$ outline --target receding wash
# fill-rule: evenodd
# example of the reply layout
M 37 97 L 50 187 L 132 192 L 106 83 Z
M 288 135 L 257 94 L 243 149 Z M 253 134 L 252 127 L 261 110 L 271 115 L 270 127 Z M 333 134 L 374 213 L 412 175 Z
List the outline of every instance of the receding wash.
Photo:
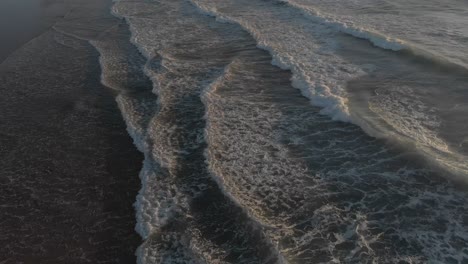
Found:
M 132 33 L 131 40 L 147 60 L 143 70 L 153 83 L 154 100 L 141 100 L 121 94 L 117 100 L 137 146 L 146 156 L 140 176 L 143 184 L 136 201 L 137 229 L 144 240 L 138 251 L 139 263 L 468 263 L 468 195 L 462 187 L 468 181 L 468 107 L 468 55 L 464 52 L 468 42 L 468 5 L 461 1 L 409 1 L 217 0 L 125 1 L 115 2 L 112 12 L 127 21 Z M 153 111 L 147 111 L 150 103 L 157 103 Z
M 129 136 L 144 157 L 138 177 L 142 184 L 134 202 L 136 224 L 135 229 L 142 239 L 135 253 L 138 264 L 234 263 L 245 264 L 382 263 L 415 264 L 429 263 L 468 264 L 468 2 L 460 0 L 114 0 L 110 11 L 113 17 L 96 21 L 93 31 L 85 31 L 72 20 L 56 23 L 53 30 L 62 34 L 63 45 L 78 45 L 78 41 L 88 41 L 99 53 L 100 83 L 112 92 Z

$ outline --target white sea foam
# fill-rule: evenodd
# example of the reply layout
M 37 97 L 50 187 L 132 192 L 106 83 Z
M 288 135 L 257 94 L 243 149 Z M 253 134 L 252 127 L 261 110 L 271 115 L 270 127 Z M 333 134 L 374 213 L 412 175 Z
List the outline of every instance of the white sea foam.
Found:
M 119 96 L 118 101 L 131 134 L 140 150 L 145 153 L 145 163 L 141 172 L 142 188 L 136 202 L 139 234 L 150 240 L 177 213 L 184 215 L 188 207 L 183 188 L 170 174 L 177 169 L 176 159 L 183 157 L 202 142 L 207 142 L 206 161 L 211 172 L 225 194 L 248 212 L 252 219 L 257 220 L 267 237 L 286 260 L 297 261 L 320 261 L 332 263 L 360 261 L 378 262 L 408 260 L 418 263 L 428 261 L 443 261 L 451 256 L 461 261 L 468 254 L 458 252 L 452 242 L 467 236 L 463 221 L 466 196 L 445 183 L 433 184 L 423 168 L 411 164 L 377 140 L 367 136 L 355 126 L 340 122 L 334 122 L 321 115 L 280 78 L 288 75 L 267 63 L 263 64 L 257 61 L 259 57 L 271 58 L 256 49 L 235 59 L 223 72 L 216 67 L 227 55 L 214 52 L 202 60 L 195 55 L 197 50 L 188 50 L 199 43 L 204 51 L 225 46 L 216 43 L 239 43 L 238 31 L 228 32 L 226 41 L 205 28 L 216 27 L 195 15 L 186 5 L 179 9 L 178 1 L 161 1 L 157 3 L 135 2 L 114 6 L 114 12 L 126 18 L 132 29 L 132 41 L 149 60 L 146 65 L 146 74 L 152 79 L 162 113 L 148 113 L 142 103 L 127 95 Z M 220 8 L 207 0 L 191 0 L 200 8 L 224 23 L 233 22 L 240 25 L 254 36 L 259 46 L 273 54 L 273 64 L 292 71 L 292 82 L 313 104 L 324 108 L 321 112 L 341 121 L 353 120 L 346 103 L 347 94 L 344 88 L 347 81 L 362 75 L 366 71 L 336 56 L 336 38 L 340 31 L 328 25 L 307 23 L 308 18 L 295 17 L 281 9 L 270 9 L 272 4 L 240 0 Z M 199 230 L 189 230 L 190 237 L 183 237 L 176 233 L 165 233 L 169 243 L 180 250 L 167 253 L 167 248 L 155 248 L 147 242 L 138 251 L 140 263 L 157 262 L 166 251 L 166 261 L 185 263 L 197 252 L 207 262 L 218 262 L 226 253 L 214 243 L 204 240 Z M 176 136 L 182 129 L 188 136 L 190 127 L 178 125 L 170 110 L 181 97 L 195 98 L 200 94 L 206 109 L 204 139 L 198 137 L 181 149 Z M 152 19 L 151 14 L 168 11 L 179 12 L 180 19 L 170 21 L 162 16 Z M 421 118 L 421 123 L 429 128 L 438 124 L 436 119 Z M 402 239 L 412 245 L 422 246 L 423 252 L 401 244 Z M 245 227 L 235 226 L 236 235 L 245 236 Z M 418 129 L 410 132 L 416 136 Z
M 343 32 L 359 38 L 363 38 L 368 40 L 378 47 L 395 51 L 406 50 L 406 55 L 422 58 L 434 64 L 434 68 L 441 67 L 466 71 L 464 66 L 442 56 L 433 54 L 415 45 L 387 37 L 377 32 L 356 27 L 353 23 L 345 23 L 340 21 L 332 16 L 320 13 L 309 7 L 290 3 L 272 1 L 268 2 L 252 1 L 243 3 L 238 1 L 213 2 L 209 0 L 190 0 L 202 13 L 215 17 L 219 21 L 224 23 L 228 22 L 240 25 L 256 39 L 258 47 L 268 51 L 273 57 L 272 64 L 284 69 L 292 71 L 293 75 L 291 81 L 294 87 L 300 89 L 302 94 L 309 99 L 312 104 L 322 108 L 321 113 L 329 116 L 333 119 L 357 124 L 370 134 L 378 137 L 397 138 L 402 142 L 413 141 L 420 152 L 430 160 L 449 171 L 458 179 L 463 179 L 467 173 L 466 164 L 462 161 L 463 154 L 455 153 L 459 150 L 450 150 L 444 138 L 438 135 L 440 126 L 431 126 L 432 130 L 417 120 L 411 121 L 412 117 L 407 115 L 395 116 L 389 119 L 382 117 L 386 121 L 394 120 L 387 131 L 379 131 L 374 128 L 375 124 L 361 118 L 359 114 L 350 110 L 348 101 L 350 96 L 346 87 L 349 81 L 357 79 L 367 74 L 375 67 L 367 63 L 361 64 L 358 58 L 351 59 L 338 55 L 341 48 L 347 45 L 346 40 L 340 40 L 340 33 Z M 381 55 L 376 55 L 374 63 L 379 60 Z M 424 113 L 439 118 L 434 113 Z M 427 101 L 431 98 L 421 98 Z M 436 153 L 441 150 L 444 154 Z M 404 125 L 411 123 L 411 127 Z M 305 14 L 304 18 L 299 14 Z M 443 156 L 449 154 L 449 158 Z
M 298 4 L 293 1 L 285 0 L 279 0 L 279 2 L 286 3 L 292 7 L 300 10 L 304 14 L 308 16 L 312 21 L 326 25 L 333 28 L 338 31 L 351 35 L 358 38 L 365 39 L 369 41 L 374 45 L 381 48 L 390 50 L 397 51 L 404 49 L 409 49 L 409 45 L 402 40 L 386 36 L 378 32 L 368 29 L 362 28 L 356 25 L 350 21 L 341 21 L 330 14 L 326 14 L 317 10 L 313 9 L 312 7 Z
M 425 56 L 435 60 L 457 65 L 467 68 L 468 64 L 468 58 L 464 53 L 468 32 L 464 30 L 467 26 L 467 22 L 464 18 L 467 4 L 459 1 L 448 4 L 443 1 L 427 0 L 423 6 L 417 1 L 406 1 L 402 0 L 388 1 L 375 1 L 365 0 L 353 1 L 331 0 L 327 1 L 295 0 L 281 0 L 313 17 L 312 19 L 319 17 L 326 19 L 327 23 L 338 24 L 338 29 L 344 29 L 344 33 L 367 39 L 380 47 L 394 50 L 401 43 L 401 49 L 409 50 L 420 56 Z
M 273 58 L 272 64 L 293 72 L 292 82 L 293 86 L 301 90 L 304 96 L 308 97 L 314 105 L 323 107 L 322 113 L 329 115 L 335 120 L 346 121 L 352 121 L 347 104 L 346 93 L 344 88 L 346 81 L 363 73 L 360 69 L 344 62 L 332 54 L 335 32 L 321 25 L 315 26 L 308 26 L 304 22 L 305 28 L 289 28 L 287 24 L 282 24 L 280 19 L 276 20 L 272 17 L 267 19 L 261 16 L 238 16 L 225 14 L 218 11 L 215 5 L 211 5 L 205 1 L 190 1 L 206 14 L 213 16 L 222 22 L 232 22 L 240 25 L 250 33 L 257 41 L 257 46 L 270 52 Z M 287 13 L 282 15 L 287 17 Z M 252 18 L 251 22 L 248 18 Z
M 168 224 L 169 219 L 175 220 L 189 216 L 185 213 L 188 209 L 187 200 L 194 198 L 186 192 L 192 192 L 194 196 L 198 195 L 196 190 L 191 191 L 192 186 L 185 186 L 174 174 L 185 164 L 179 165 L 177 160 L 192 153 L 203 141 L 202 137 L 187 143 L 184 138 L 198 131 L 188 131 L 180 117 L 174 116 L 184 111 L 192 111 L 197 109 L 191 109 L 190 101 L 185 102 L 181 99 L 200 95 L 201 87 L 205 87 L 210 80 L 219 74 L 219 64 L 223 64 L 223 59 L 211 56 L 207 61 L 179 58 L 184 49 L 173 49 L 173 45 L 180 45 L 186 37 L 188 43 L 194 34 L 207 33 L 206 37 L 211 39 L 206 44 L 223 47 L 222 42 L 230 43 L 229 39 L 222 39 L 203 24 L 206 19 L 203 15 L 198 19 L 187 16 L 177 22 L 183 24 L 179 27 L 161 26 L 162 19 L 134 16 L 147 7 L 183 11 L 186 6 L 193 9 L 190 5 L 167 1 L 158 6 L 143 2 L 127 4 L 119 1 L 113 8 L 114 13 L 125 18 L 130 25 L 132 36 L 132 42 L 148 60 L 145 71 L 154 84 L 153 90 L 158 96 L 158 103 L 160 110 L 146 125 L 142 131 L 140 118 L 141 112 L 140 102 L 134 102 L 131 97 L 119 96 L 119 104 L 129 127 L 129 131 L 145 154 L 145 163 L 141 173 L 142 187 L 136 202 L 138 224 L 137 229 L 144 239 L 149 239 L 153 235 L 159 234 L 159 228 Z M 224 249 L 216 245 L 199 238 L 195 235 L 189 239 L 191 244 L 183 247 L 188 247 L 198 252 L 206 259 L 216 259 L 218 255 L 222 256 Z M 142 245 L 138 251 L 140 262 L 146 262 L 160 258 L 164 251 L 156 253 L 153 245 L 148 242 Z M 174 30 L 186 29 L 186 26 L 193 26 L 194 32 L 189 34 L 179 35 L 174 35 Z M 201 174 L 198 186 L 202 191 L 206 187 Z M 238 228 L 238 232 L 250 227 L 245 226 Z M 204 44 L 199 46 L 206 53 Z M 174 217 L 174 212 L 178 213 L 179 217 Z M 247 220 L 246 225 L 251 225 Z M 207 87 L 213 87 L 216 83 Z M 240 221 L 237 225 L 244 223 Z M 200 232 L 196 230 L 190 232 Z
M 373 261 L 377 262 L 411 260 L 418 264 L 429 260 L 435 261 L 453 256 L 461 260 L 465 255 L 457 255 L 455 247 L 442 254 L 434 254 L 430 249 L 441 248 L 446 242 L 433 240 L 441 232 L 453 239 L 458 239 L 433 225 L 454 219 L 452 224 L 461 225 L 456 210 L 447 209 L 451 199 L 461 201 L 463 195 L 453 190 L 438 192 L 436 186 L 421 185 L 417 179 L 425 174 L 423 169 L 405 164 L 404 160 L 377 141 L 366 136 L 354 126 L 332 121 L 323 116 L 317 115 L 304 98 L 299 98 L 295 92 L 288 92 L 289 86 L 283 85 L 275 78 L 280 72 L 271 72 L 273 67 L 258 63 L 258 58 L 264 54 L 251 52 L 230 68 L 229 79 L 224 79 L 205 95 L 209 125 L 206 130 L 210 170 L 218 177 L 226 192 L 266 226 L 265 230 L 278 245 L 280 251 L 288 261 L 315 261 L 320 257 L 322 262 L 332 263 Z M 423 254 L 401 247 L 396 241 L 402 237 L 425 248 Z M 397 254 L 381 251 L 385 247 L 390 248 L 397 247 Z M 421 230 L 430 230 L 427 236 L 420 237 Z M 262 80 L 263 72 L 268 72 L 270 77 Z M 436 201 L 438 208 L 431 208 L 430 204 Z M 283 94 L 289 94 L 291 98 L 283 99 Z M 420 212 L 412 214 L 407 211 L 420 210 Z M 426 229 L 425 220 L 431 223 Z M 253 55 L 257 60 L 251 61 Z

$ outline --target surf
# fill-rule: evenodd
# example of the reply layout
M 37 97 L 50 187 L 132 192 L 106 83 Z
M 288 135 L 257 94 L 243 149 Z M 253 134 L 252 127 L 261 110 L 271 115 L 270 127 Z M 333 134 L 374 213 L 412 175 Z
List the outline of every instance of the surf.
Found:
M 138 222 L 137 229 L 144 240 L 138 251 L 139 263 L 163 261 L 190 263 L 210 262 L 283 263 L 319 260 L 324 262 L 404 260 L 411 259 L 415 262 L 465 257 L 448 244 L 432 238 L 443 235 L 454 241 L 458 238 L 454 233 L 465 235 L 458 212 L 464 209 L 465 194 L 427 168 L 414 153 L 387 144 L 384 140 L 366 135 L 354 122 L 346 87 L 349 81 L 366 75 L 374 69 L 368 65 L 356 65 L 343 58 L 339 32 L 285 10 L 280 6 L 272 10 L 269 2 L 252 1 L 224 6 L 209 2 L 192 1 L 195 6 L 185 1 L 126 2 L 118 1 L 112 11 L 127 22 L 132 33 L 130 39 L 144 60 L 135 64 L 152 83 L 145 86 L 145 94 L 124 93 L 117 99 L 130 133 L 135 139 L 135 143 L 146 156 L 140 176 L 143 185 L 135 203 Z M 405 247 L 396 242 L 403 239 L 415 247 Z M 442 254 L 433 249 L 444 246 L 450 248 Z M 108 76 L 119 76 L 118 67 L 104 67 L 117 72 Z M 248 10 L 247 17 L 236 16 L 236 12 Z M 278 28 L 293 37 L 278 35 Z M 301 22 L 301 27 L 287 25 L 292 22 Z M 405 224 L 393 220 L 396 214 Z M 248 21 L 259 17 L 275 24 L 260 20 Z M 294 47 L 286 53 L 280 49 Z M 306 52 L 296 53 L 305 47 Z M 391 206 L 384 201 L 393 201 Z
M 409 65 L 416 61 L 419 65 L 423 64 L 432 65 L 432 70 L 441 74 L 448 72 L 455 73 L 455 79 L 463 80 L 467 72 L 465 67 L 435 55 L 411 45 L 405 45 L 400 41 L 391 41 L 384 45 L 379 45 L 371 39 L 362 35 L 367 31 L 355 29 L 337 22 L 327 20 L 324 16 L 314 15 L 312 20 L 310 10 L 304 15 L 305 9 L 281 1 L 253 2 L 249 4 L 260 13 L 264 13 L 263 17 L 249 16 L 248 13 L 253 11 L 243 8 L 242 4 L 226 2 L 216 4 L 201 0 L 202 1 L 190 1 L 205 14 L 216 17 L 220 22 L 236 23 L 244 28 L 256 39 L 258 47 L 269 51 L 273 58 L 272 64 L 294 72 L 291 81 L 293 86 L 301 90 L 302 94 L 310 99 L 312 105 L 322 107 L 321 113 L 329 116 L 334 120 L 349 122 L 358 125 L 371 135 L 380 138 L 388 138 L 405 147 L 410 145 L 430 161 L 445 169 L 455 180 L 466 181 L 468 173 L 464 159 L 464 155 L 458 150 L 455 142 L 450 148 L 441 147 L 447 143 L 436 143 L 446 139 L 422 140 L 413 136 L 394 124 L 387 124 L 386 129 L 381 129 L 380 121 L 376 119 L 365 119 L 354 109 L 349 109 L 349 99 L 354 93 L 346 88 L 351 81 L 373 73 L 375 70 L 371 60 L 364 61 L 357 56 L 350 58 L 341 56 L 340 50 L 352 49 L 363 44 L 356 42 L 351 42 L 339 34 L 344 32 L 349 36 L 363 38 L 373 44 L 376 49 L 383 48 L 380 55 L 378 50 L 365 53 L 376 57 L 374 61 L 378 61 L 384 56 L 407 57 L 401 60 L 407 60 Z M 371 32 L 369 36 L 376 36 L 380 34 Z M 427 130 L 428 135 L 435 132 Z M 393 43 L 399 43 L 397 48 Z M 359 30 L 360 34 L 353 34 Z

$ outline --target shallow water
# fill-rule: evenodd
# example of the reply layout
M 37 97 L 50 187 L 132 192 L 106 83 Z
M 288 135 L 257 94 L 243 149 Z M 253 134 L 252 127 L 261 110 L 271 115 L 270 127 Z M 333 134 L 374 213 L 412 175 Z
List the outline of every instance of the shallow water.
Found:
M 69 10 L 71 5 L 63 0 L 43 0 L 39 1 L 35 0 L 4 0 L 0 2 L 0 36 L 2 36 L 2 40 L 0 43 L 0 62 L 4 60 L 7 56 L 35 37 L 39 35 L 51 27 L 54 23 L 65 15 Z
M 400 2 L 275 0 L 121 0 L 114 3 L 111 14 L 102 15 L 92 3 L 80 6 L 54 25 L 50 35 L 55 45 L 81 51 L 89 43 L 100 53 L 101 83 L 112 90 L 129 134 L 145 159 L 139 175 L 141 186 L 135 202 L 136 230 L 143 240 L 136 253 L 138 263 L 468 263 L 467 157 L 466 60 L 463 50 L 465 36 L 463 15 L 466 11 L 463 2 L 439 2 L 430 7 L 411 1 Z M 74 63 L 84 58 L 78 55 L 67 54 Z
M 92 24 L 100 19 L 102 29 L 116 28 L 116 32 L 107 30 L 106 38 L 117 44 L 116 36 L 122 36 L 121 47 L 129 55 L 134 48 L 129 41 L 129 32 L 126 24 L 109 14 L 110 2 L 81 1 L 80 6 L 46 31 L 37 36 L 21 47 L 0 64 L 0 112 L 0 163 L 2 167 L 0 174 L 0 245 L 0 262 L 8 264 L 27 263 L 134 263 L 136 259 L 134 253 L 141 239 L 134 231 L 135 221 L 133 203 L 139 187 L 138 172 L 141 166 L 142 156 L 133 145 L 111 90 L 100 83 L 99 53 L 84 37 L 101 35 L 105 31 Z
M 466 151 L 460 142 L 464 137 L 462 108 L 454 115 L 449 115 L 448 103 L 463 105 L 465 79 L 463 66 L 449 61 L 437 62 L 431 57 L 406 48 L 404 41 L 390 40 L 382 44 L 382 35 L 347 29 L 337 22 L 313 14 L 284 1 L 229 1 L 194 0 L 188 1 L 118 1 L 112 11 L 127 21 L 132 32 L 132 41 L 146 58 L 145 73 L 153 82 L 154 106 L 146 99 L 143 103 L 124 96 L 117 98 L 131 134 L 146 158 L 141 174 L 142 188 L 137 199 L 137 230 L 145 240 L 138 252 L 140 263 L 386 263 L 467 263 L 466 193 L 463 188 L 456 188 L 452 180 L 466 177 Z M 448 89 L 441 89 L 439 80 L 450 80 Z

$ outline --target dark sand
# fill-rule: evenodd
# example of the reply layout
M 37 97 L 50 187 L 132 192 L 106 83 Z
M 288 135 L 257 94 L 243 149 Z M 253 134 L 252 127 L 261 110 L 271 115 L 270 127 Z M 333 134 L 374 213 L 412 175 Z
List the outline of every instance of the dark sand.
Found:
M 140 185 L 138 175 L 143 158 L 133 145 L 111 92 L 100 84 L 100 70 L 97 51 L 87 42 L 72 38 L 47 28 L 38 37 L 30 41 L 25 38 L 18 42 L 28 42 L 7 58 L 0 66 L 0 166 L 0 264 L 35 263 L 135 263 L 134 253 L 141 240 L 134 230 L 135 222 L 133 204 Z M 81 26 L 87 26 L 84 20 Z M 100 8 L 104 7 L 101 1 Z

